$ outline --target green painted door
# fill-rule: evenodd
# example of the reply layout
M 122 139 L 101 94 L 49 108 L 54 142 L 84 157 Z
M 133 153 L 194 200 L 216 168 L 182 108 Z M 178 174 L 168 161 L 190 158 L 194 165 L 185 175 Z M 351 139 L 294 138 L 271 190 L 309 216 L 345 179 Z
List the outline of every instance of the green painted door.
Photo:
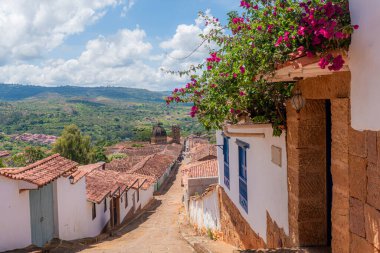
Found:
M 31 219 L 32 243 L 37 246 L 42 247 L 53 238 L 54 230 L 53 192 L 53 188 L 51 183 L 37 190 L 30 190 L 30 207 Z

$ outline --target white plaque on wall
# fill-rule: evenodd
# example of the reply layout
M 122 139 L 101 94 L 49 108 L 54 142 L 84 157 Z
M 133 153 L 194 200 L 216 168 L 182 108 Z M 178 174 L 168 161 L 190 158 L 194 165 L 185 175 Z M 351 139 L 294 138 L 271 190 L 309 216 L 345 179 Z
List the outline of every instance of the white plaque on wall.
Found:
M 271 152 L 272 162 L 277 165 L 281 167 L 282 165 L 282 149 L 278 147 L 272 145 L 271 148 Z

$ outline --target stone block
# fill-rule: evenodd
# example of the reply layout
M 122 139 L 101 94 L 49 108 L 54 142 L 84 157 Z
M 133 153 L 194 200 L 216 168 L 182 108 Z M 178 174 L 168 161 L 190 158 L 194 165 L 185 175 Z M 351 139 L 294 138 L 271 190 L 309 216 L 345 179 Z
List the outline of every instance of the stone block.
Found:
M 368 179 L 367 186 L 367 203 L 376 208 L 380 210 L 380 167 L 370 163 L 367 168 L 367 181 Z
M 365 158 L 367 157 L 367 143 L 366 132 L 362 131 L 358 131 L 353 129 L 350 127 L 349 134 L 349 154 Z
M 332 252 L 343 253 L 349 253 L 349 248 L 350 234 L 348 229 L 340 229 L 333 226 L 332 231 L 332 240 L 331 244 Z
M 362 237 L 365 238 L 365 228 L 364 209 L 364 203 L 354 198 L 350 198 L 350 232 Z
M 354 234 L 351 234 L 351 242 L 350 253 L 379 253 L 379 252 L 376 248 L 363 238 L 360 237 Z
M 347 126 L 348 127 L 349 126 L 350 118 L 350 100 L 348 99 L 332 99 L 331 102 L 331 109 L 333 126 L 334 129 L 334 124 L 343 124 Z
M 334 73 L 334 75 L 319 76 L 314 78 L 309 78 L 299 81 L 298 84 L 301 89 L 303 96 L 308 99 L 321 99 L 348 98 L 350 93 L 350 72 L 342 72 L 340 73 Z
M 331 170 L 333 180 L 334 188 L 338 188 L 342 191 L 346 193 L 348 197 L 349 191 L 349 167 L 347 162 L 347 164 L 337 161 L 333 160 L 335 161 L 332 161 Z
M 368 242 L 372 244 L 376 248 L 380 251 L 380 211 L 367 204 L 365 204 L 364 208 L 365 224 L 366 238 Z
M 373 131 L 367 131 L 367 150 L 368 162 L 370 163 L 377 164 L 378 151 L 377 150 L 377 133 Z
M 354 197 L 364 202 L 366 201 L 366 194 L 367 188 L 366 190 L 367 177 L 366 172 L 367 164 L 367 160 L 364 158 L 359 157 L 351 155 L 349 157 L 349 169 L 350 191 L 350 196 Z
M 347 216 L 348 218 L 349 212 L 349 199 L 348 194 L 349 193 L 345 194 L 337 189 L 334 185 L 333 190 L 332 209 L 332 215 L 333 217 L 338 216 Z

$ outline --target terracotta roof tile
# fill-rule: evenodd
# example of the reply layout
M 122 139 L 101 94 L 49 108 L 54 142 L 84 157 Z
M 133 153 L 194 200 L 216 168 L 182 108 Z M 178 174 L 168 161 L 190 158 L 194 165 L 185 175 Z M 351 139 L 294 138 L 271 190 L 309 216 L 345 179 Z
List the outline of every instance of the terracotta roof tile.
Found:
M 134 188 L 136 189 L 140 187 L 145 190 L 155 181 L 154 178 L 142 175 L 136 174 L 131 174 L 109 170 L 97 169 L 92 171 L 86 175 L 86 187 L 87 199 L 92 202 L 99 203 L 107 196 L 118 196 L 130 188 Z
M 78 163 L 62 157 L 58 154 L 55 154 L 25 167 L 18 168 L 14 168 L 0 169 L 0 175 L 13 179 L 26 181 L 37 185 L 41 187 L 47 184 L 61 176 L 76 171 Z
M 217 152 L 216 147 L 215 145 L 202 143 L 203 144 L 198 144 L 194 146 L 194 147 L 190 149 L 189 156 L 192 162 L 198 161 L 215 159 L 217 156 Z
M 102 167 L 105 163 L 103 162 L 98 162 L 98 163 L 81 166 L 78 167 L 77 171 L 76 171 L 70 175 L 74 177 L 74 183 L 76 183 L 81 179 L 93 171 Z
M 175 161 L 171 155 L 164 154 L 160 153 L 145 157 L 142 161 L 135 165 L 130 172 L 132 173 L 136 173 L 148 176 L 151 176 L 157 179 L 161 177 L 172 163 Z
M 202 162 L 198 162 L 194 164 L 190 164 L 183 169 L 182 171 L 183 175 L 187 177 L 188 178 L 194 178 L 213 177 L 217 177 L 218 175 L 218 164 L 216 159 L 212 159 L 214 160 L 210 160 Z
M 128 156 L 128 157 L 120 159 L 115 159 L 111 161 L 112 162 L 106 164 L 106 169 L 108 170 L 112 170 L 122 172 L 126 172 L 130 171 L 133 167 L 134 166 L 140 162 L 146 157 L 142 156 Z
M 11 154 L 7 151 L 0 151 L 0 158 L 6 157 L 10 155 Z

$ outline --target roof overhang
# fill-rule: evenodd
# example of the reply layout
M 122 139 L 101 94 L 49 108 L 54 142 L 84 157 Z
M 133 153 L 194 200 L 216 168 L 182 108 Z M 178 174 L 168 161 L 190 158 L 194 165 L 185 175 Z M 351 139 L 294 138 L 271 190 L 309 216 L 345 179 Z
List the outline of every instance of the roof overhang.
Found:
M 350 71 L 349 66 L 349 59 L 346 51 L 335 51 L 330 53 L 334 56 L 342 55 L 345 62 L 342 69 L 338 71 L 332 71 L 327 68 L 321 69 L 319 65 L 320 57 L 316 56 L 312 57 L 304 56 L 300 56 L 277 67 L 277 69 L 274 74 L 274 75 L 266 77 L 266 80 L 272 83 L 279 82 L 292 82 L 297 81 L 303 79 L 321 76 L 328 75 L 338 72 L 345 72 Z

